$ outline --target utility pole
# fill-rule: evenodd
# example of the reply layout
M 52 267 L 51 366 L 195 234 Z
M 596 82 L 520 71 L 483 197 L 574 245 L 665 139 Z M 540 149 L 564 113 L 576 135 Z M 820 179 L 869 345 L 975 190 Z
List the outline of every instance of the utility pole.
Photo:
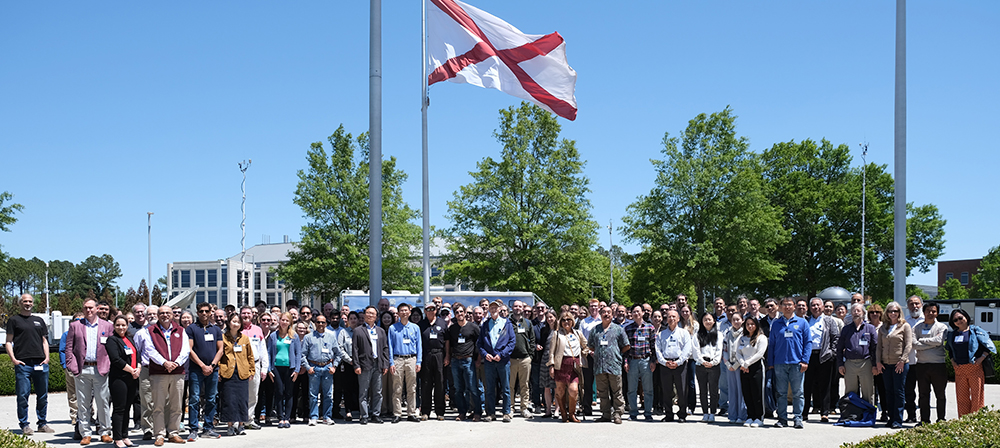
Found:
M 151 279 L 152 275 L 151 260 L 151 216 L 155 213 L 151 212 L 147 212 L 148 226 L 148 265 L 147 288 L 147 300 L 148 306 L 152 306 L 151 293 Z
M 246 216 L 245 211 L 246 193 L 245 189 L 246 179 L 246 172 L 249 168 L 252 162 L 252 159 L 248 159 L 247 161 L 239 162 L 238 165 L 243 177 L 241 184 L 241 191 L 242 195 L 241 210 L 242 215 L 241 226 L 241 253 L 240 278 L 243 279 L 243 276 L 246 272 L 245 259 L 246 255 L 245 240 L 245 224 Z M 237 305 L 245 305 L 249 299 L 248 297 L 246 301 L 242 300 L 242 297 L 237 297 Z M 249 276 L 253 277 L 253 269 L 251 269 Z M 252 277 L 247 284 L 249 288 L 249 282 L 253 281 Z M 240 291 L 240 295 L 244 292 Z
M 894 236 L 894 289 L 893 300 L 905 307 L 906 265 L 906 128 L 906 0 L 897 0 L 896 7 L 895 85 L 894 130 Z
M 45 263 L 46 267 L 45 276 L 45 287 L 44 291 L 46 303 L 46 315 L 48 316 L 50 315 L 49 296 L 48 273 L 49 275 L 49 263 L 47 260 Z
M 369 98 L 369 154 L 370 158 L 369 181 L 369 209 L 370 217 L 369 230 L 370 234 L 369 245 L 370 270 L 369 275 L 369 297 L 371 306 L 376 306 L 381 297 L 382 283 L 382 154 L 381 146 L 382 140 L 382 66 L 381 43 L 381 0 L 370 0 L 370 35 Z
M 866 180 L 867 164 L 866 159 L 868 148 L 868 144 L 867 142 L 860 145 L 862 147 L 863 169 L 863 185 L 862 206 L 861 229 L 861 273 L 860 294 L 864 300 L 865 295 L 865 264 L 866 246 L 865 242 L 866 232 Z
M 614 288 L 613 269 L 614 265 L 613 254 L 613 241 L 612 224 L 612 220 L 609 219 L 609 224 L 608 228 L 609 232 L 609 248 L 608 252 L 609 256 L 610 290 L 610 296 L 609 303 L 614 303 Z

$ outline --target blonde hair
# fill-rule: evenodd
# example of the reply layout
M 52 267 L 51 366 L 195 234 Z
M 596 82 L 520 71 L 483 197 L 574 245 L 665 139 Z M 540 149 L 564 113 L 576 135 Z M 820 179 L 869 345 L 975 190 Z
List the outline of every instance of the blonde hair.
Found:
M 888 312 L 894 309 L 899 311 L 899 315 L 897 319 L 897 323 L 904 321 L 902 313 L 902 309 L 900 305 L 896 302 L 889 302 L 886 306 L 881 318 L 881 321 L 885 324 L 890 325 L 892 324 L 891 319 Z

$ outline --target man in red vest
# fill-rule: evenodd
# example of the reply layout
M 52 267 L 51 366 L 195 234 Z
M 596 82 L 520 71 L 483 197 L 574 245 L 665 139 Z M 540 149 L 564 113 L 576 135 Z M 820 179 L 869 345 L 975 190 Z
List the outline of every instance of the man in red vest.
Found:
M 149 343 L 143 346 L 144 355 L 149 361 L 149 369 L 153 406 L 152 418 L 153 430 L 156 436 L 154 446 L 162 446 L 165 438 L 172 443 L 184 444 L 185 440 L 179 435 L 182 410 L 182 395 L 184 387 L 185 366 L 190 350 L 189 342 L 185 331 L 178 325 L 173 325 L 172 312 L 170 306 L 163 306 L 157 309 L 157 324 L 148 327 Z

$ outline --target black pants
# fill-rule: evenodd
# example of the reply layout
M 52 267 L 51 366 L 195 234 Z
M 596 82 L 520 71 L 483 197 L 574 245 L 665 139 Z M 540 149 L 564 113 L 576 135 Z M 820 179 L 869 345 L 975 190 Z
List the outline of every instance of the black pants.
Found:
M 293 390 L 293 402 L 291 419 L 309 419 L 310 415 L 309 394 L 309 376 L 306 374 L 300 374 L 294 383 Z
M 275 401 L 276 416 L 279 421 L 289 420 L 293 404 L 293 384 L 291 377 L 294 368 L 286 366 L 275 366 Z
M 652 404 L 645 404 L 648 405 L 652 405 L 654 411 L 659 411 L 664 408 L 663 403 L 663 395 L 662 384 L 660 376 L 658 373 L 652 375 L 653 379 L 653 391 L 654 399 Z
M 820 362 L 819 356 L 820 350 L 813 350 L 810 359 L 808 368 L 805 373 L 804 384 L 804 394 L 805 402 L 802 412 L 804 421 L 813 407 L 818 408 L 821 416 L 828 416 L 830 412 L 829 389 L 833 367 L 835 363 L 832 359 L 825 362 Z
M 343 418 L 340 412 L 340 404 L 342 399 L 344 404 L 344 415 L 354 412 L 360 412 L 358 400 L 358 379 L 352 364 L 341 363 L 333 377 L 333 414 L 334 418 Z
M 438 417 L 444 416 L 445 410 L 445 399 L 444 368 L 443 364 L 444 356 L 443 352 L 425 354 L 423 359 L 420 373 L 422 402 L 421 413 L 429 416 L 432 407 Z
M 582 369 L 583 375 L 583 386 L 581 391 L 581 406 L 584 416 L 591 416 L 593 412 L 592 406 L 594 397 L 593 395 L 595 382 L 595 375 L 592 367 L 585 367 Z M 593 357 L 589 354 L 587 366 L 593 366 Z
M 544 392 L 540 387 L 540 381 L 541 367 L 540 356 L 536 353 L 535 360 L 531 363 L 531 367 L 529 375 L 529 386 L 530 398 L 535 410 L 538 411 L 544 407 Z
M 264 422 L 268 421 L 267 416 L 273 410 L 275 383 L 270 377 L 266 377 L 261 380 L 258 390 L 258 399 L 255 407 L 254 414 L 250 416 L 251 421 L 257 421 L 263 413 L 264 417 Z
M 908 377 L 912 376 L 916 378 L 919 389 L 919 404 L 921 421 L 925 423 L 930 423 L 930 402 L 931 386 L 933 388 L 936 399 L 937 420 L 944 420 L 946 411 L 946 394 L 945 390 L 948 380 L 946 364 L 942 363 L 919 363 L 910 366 Z
M 739 374 L 743 399 L 746 406 L 748 419 L 755 420 L 762 420 L 764 412 L 765 372 L 762 360 L 751 365 L 746 373 L 741 370 L 729 373 L 734 374 Z
M 662 365 L 656 365 L 656 372 L 659 373 L 660 381 L 663 393 L 662 397 L 666 420 L 671 422 L 674 417 L 673 404 L 674 394 L 675 388 L 677 393 L 678 414 L 680 418 L 687 418 L 687 372 L 689 363 L 686 363 L 674 369 L 668 368 Z
M 915 363 L 910 365 L 904 385 L 905 397 L 905 409 L 907 417 L 907 420 L 917 420 L 917 399 L 916 395 L 917 381 L 918 376 L 913 373 L 915 367 L 919 366 Z
M 138 387 L 138 380 L 128 376 L 126 377 L 118 377 L 110 380 L 109 389 L 113 408 L 112 415 L 112 431 L 114 440 L 122 440 L 128 436 L 128 412 L 133 403 Z

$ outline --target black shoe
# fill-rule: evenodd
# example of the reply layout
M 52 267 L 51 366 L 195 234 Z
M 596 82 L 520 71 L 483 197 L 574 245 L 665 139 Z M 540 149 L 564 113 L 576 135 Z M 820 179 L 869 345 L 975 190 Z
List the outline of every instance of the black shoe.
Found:
M 673 416 L 666 416 L 661 419 L 661 422 L 673 422 L 674 420 Z
M 82 440 L 83 438 L 82 434 L 79 431 L 79 427 L 78 425 L 74 425 L 74 434 L 73 439 L 76 440 Z M 149 433 L 150 435 L 151 437 L 151 433 Z
M 359 421 L 361 425 L 367 425 L 368 421 L 368 419 L 363 417 Z
M 902 423 L 917 423 L 917 420 L 913 417 L 911 417 L 907 419 Z
M 411 415 L 407 417 L 407 421 L 420 423 L 421 420 L 415 416 Z
M 374 416 L 371 418 L 371 422 L 373 423 L 380 424 L 384 423 L 384 422 L 380 416 Z
M 647 416 L 646 418 L 645 416 L 645 421 L 650 422 L 654 421 L 654 418 L 651 416 Z
M 334 413 L 331 418 L 336 419 L 344 419 L 344 417 L 339 413 Z
M 351 422 L 352 420 L 351 414 L 350 416 L 349 414 L 345 416 L 344 419 L 347 422 Z
M 777 420 L 774 425 L 775 428 L 783 428 L 787 426 L 787 421 L 779 420 Z
M 402 419 L 398 416 L 394 416 L 391 421 L 391 423 L 396 424 L 400 422 L 401 420 Z

